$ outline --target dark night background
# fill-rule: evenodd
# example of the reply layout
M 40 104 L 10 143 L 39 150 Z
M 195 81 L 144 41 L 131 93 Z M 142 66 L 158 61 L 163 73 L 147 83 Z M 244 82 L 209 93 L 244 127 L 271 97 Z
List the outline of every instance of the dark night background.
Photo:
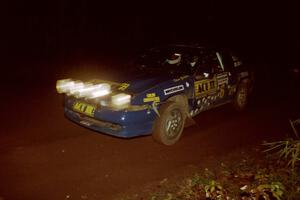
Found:
M 1 41 L 2 55 L 4 59 L 1 68 L 6 80 L 31 82 L 36 81 L 50 82 L 65 75 L 70 68 L 82 65 L 92 63 L 116 61 L 133 54 L 142 48 L 162 43 L 177 42 L 195 42 L 230 47 L 237 51 L 247 61 L 255 64 L 266 64 L 263 69 L 257 69 L 265 73 L 271 68 L 280 71 L 297 61 L 300 44 L 298 25 L 299 17 L 297 6 L 290 3 L 273 1 L 264 3 L 260 2 L 225 1 L 221 2 L 215 1 L 201 1 L 195 2 L 185 1 L 162 3 L 156 3 L 148 1 L 142 1 L 138 3 L 122 2 L 112 2 L 108 4 L 101 1 L 85 1 L 81 0 L 71 1 L 67 0 L 53 1 L 17 1 L 2 5 L 2 16 Z
M 288 119 L 299 119 L 300 114 L 299 71 L 298 78 L 292 80 L 288 70 L 293 66 L 299 67 L 300 40 L 299 19 L 299 5 L 286 1 L 217 1 L 164 1 L 114 2 L 79 0 L 42 0 L 14 1 L 0 2 L 0 41 L 1 68 L 0 83 L 3 89 L 1 95 L 0 136 L 0 200 L 7 199 L 107 199 L 132 187 L 135 193 L 146 184 L 167 179 L 181 175 L 192 166 L 207 168 L 209 164 L 221 161 L 222 157 L 255 145 L 261 146 L 262 141 L 272 141 L 286 136 L 291 130 Z M 252 66 L 255 72 L 254 92 L 250 97 L 248 108 L 243 112 L 234 112 L 230 105 L 195 116 L 196 125 L 187 128 L 181 140 L 172 147 L 166 147 L 153 141 L 152 137 L 140 137 L 128 140 L 112 137 L 83 128 L 71 122 L 64 117 L 63 96 L 56 93 L 56 79 L 72 78 L 81 80 L 99 78 L 106 80 L 112 73 L 111 69 L 117 70 L 126 69 L 120 64 L 130 61 L 136 53 L 145 48 L 165 43 L 193 43 L 231 48 L 242 58 L 245 64 Z

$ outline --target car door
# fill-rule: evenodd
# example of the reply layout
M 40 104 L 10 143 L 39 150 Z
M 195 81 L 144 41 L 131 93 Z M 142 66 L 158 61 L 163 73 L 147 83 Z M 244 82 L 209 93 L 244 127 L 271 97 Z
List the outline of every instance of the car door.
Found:
M 238 75 L 236 70 L 234 70 L 235 66 L 235 64 L 232 58 L 232 56 L 231 52 L 223 50 L 218 52 L 219 56 L 224 68 L 224 70 L 223 74 L 226 74 L 225 80 L 220 80 L 225 82 L 223 86 L 225 90 L 225 95 L 223 100 L 225 101 L 229 101 L 234 95 L 235 94 L 238 81 Z M 239 64 L 241 63 L 239 60 Z
M 214 106 L 223 102 L 226 98 L 228 90 L 227 89 L 228 87 L 229 75 L 227 71 L 225 71 L 221 56 L 219 52 L 215 51 L 210 51 L 204 53 L 201 57 L 198 67 L 194 75 L 194 106 L 195 110 L 194 111 L 196 114 L 200 112 L 208 109 Z

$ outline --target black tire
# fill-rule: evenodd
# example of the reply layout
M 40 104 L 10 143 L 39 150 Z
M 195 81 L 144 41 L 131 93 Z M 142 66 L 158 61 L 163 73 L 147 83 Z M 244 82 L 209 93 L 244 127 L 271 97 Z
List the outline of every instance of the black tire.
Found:
M 248 88 L 246 83 L 243 82 L 239 84 L 237 91 L 234 98 L 233 105 L 236 110 L 241 111 L 245 109 L 248 103 L 248 97 L 249 95 Z
M 183 131 L 186 115 L 184 111 L 184 108 L 180 103 L 176 102 L 167 102 L 161 106 L 159 111 L 160 115 L 156 120 L 153 134 L 153 138 L 158 142 L 165 145 L 172 145 L 178 141 Z

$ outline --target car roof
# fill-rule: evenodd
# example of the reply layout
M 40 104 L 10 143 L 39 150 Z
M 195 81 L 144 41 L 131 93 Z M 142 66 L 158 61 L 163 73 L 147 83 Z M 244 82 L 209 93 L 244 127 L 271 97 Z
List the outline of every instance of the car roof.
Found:
M 195 49 L 193 48 L 200 49 L 204 49 L 208 47 L 197 45 L 199 44 L 170 44 L 166 46 L 175 47 L 190 48 Z

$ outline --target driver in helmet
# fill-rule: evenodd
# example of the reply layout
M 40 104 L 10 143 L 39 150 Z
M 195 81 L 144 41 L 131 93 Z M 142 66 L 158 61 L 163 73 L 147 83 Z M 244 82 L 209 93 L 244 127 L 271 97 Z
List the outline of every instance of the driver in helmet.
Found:
M 178 65 L 176 66 L 180 65 L 181 61 L 181 54 L 177 53 L 172 53 L 170 57 L 166 59 L 166 63 L 170 64 L 171 65 Z

